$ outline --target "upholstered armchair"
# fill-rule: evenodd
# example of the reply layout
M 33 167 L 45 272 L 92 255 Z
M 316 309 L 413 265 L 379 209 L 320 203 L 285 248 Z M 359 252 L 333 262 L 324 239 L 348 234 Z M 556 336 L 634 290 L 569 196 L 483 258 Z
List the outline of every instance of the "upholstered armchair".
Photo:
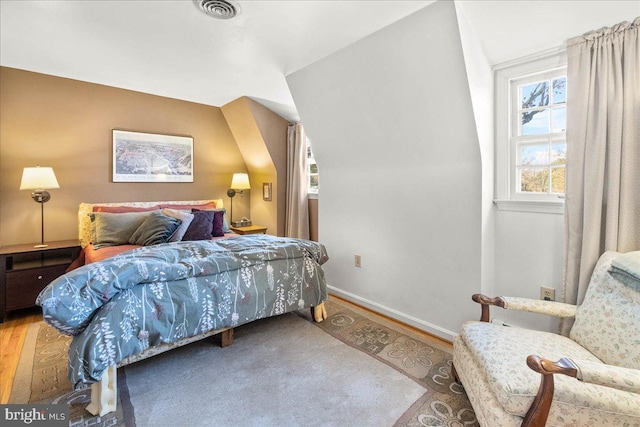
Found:
M 482 320 L 466 322 L 454 342 L 453 369 L 455 377 L 462 383 L 475 411 L 480 425 L 484 427 L 527 426 L 640 426 L 640 252 L 625 254 L 606 252 L 599 260 L 593 272 L 584 301 L 580 306 L 554 302 L 508 297 L 490 298 L 476 293 L 472 299 L 482 305 Z M 568 337 L 547 332 L 507 326 L 489 322 L 491 305 L 509 309 L 520 310 L 557 316 L 576 318 Z

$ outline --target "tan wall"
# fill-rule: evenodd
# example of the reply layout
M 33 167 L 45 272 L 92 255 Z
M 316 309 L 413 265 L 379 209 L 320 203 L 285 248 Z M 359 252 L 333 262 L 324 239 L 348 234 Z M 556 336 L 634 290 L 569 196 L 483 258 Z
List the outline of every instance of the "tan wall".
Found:
M 222 110 L 240 150 L 249 171 L 251 187 L 249 194 L 251 202 L 251 218 L 254 225 L 260 225 L 268 227 L 267 233 L 284 236 L 285 212 L 286 166 L 286 138 L 288 122 L 262 105 L 246 97 L 242 97 L 223 106 Z M 262 184 L 266 182 L 272 182 L 272 201 L 264 201 L 262 195 Z M 236 215 L 234 210 L 234 219 L 238 220 L 241 216 Z
M 77 236 L 77 206 L 82 202 L 179 200 L 223 198 L 228 209 L 229 199 L 226 195 L 233 172 L 247 172 L 244 160 L 219 108 L 99 85 L 8 68 L 0 67 L 0 245 L 36 242 L 40 240 L 40 206 L 30 198 L 30 192 L 18 190 L 23 167 L 39 165 L 54 167 L 61 189 L 50 190 L 52 198 L 45 206 L 45 240 L 69 239 Z M 194 183 L 115 183 L 111 182 L 112 128 L 154 133 L 192 136 L 194 140 Z M 236 197 L 234 201 L 234 216 L 250 216 L 249 199 Z
M 273 182 L 269 180 L 257 182 L 259 186 L 252 199 L 252 214 L 255 214 L 253 210 L 261 209 L 277 212 L 277 233 L 273 233 L 284 237 L 285 230 L 286 198 L 287 176 L 287 135 L 289 122 L 258 102 L 248 99 L 248 104 L 264 141 L 276 171 L 276 178 Z M 272 182 L 272 202 L 264 201 L 262 197 L 262 186 L 263 182 Z
M 318 241 L 318 223 L 319 225 L 318 218 L 318 205 L 319 199 L 308 199 L 309 211 L 309 220 L 310 236 L 310 240 Z

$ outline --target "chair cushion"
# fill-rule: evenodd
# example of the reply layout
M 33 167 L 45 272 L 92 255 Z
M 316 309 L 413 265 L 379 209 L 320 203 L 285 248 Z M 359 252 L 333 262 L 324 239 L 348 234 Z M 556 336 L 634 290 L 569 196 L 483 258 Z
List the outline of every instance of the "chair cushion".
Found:
M 613 277 L 609 271 L 613 260 L 621 254 L 614 252 L 606 252 L 600 258 L 592 274 L 591 280 L 586 293 L 584 301 L 577 311 L 574 324 L 570 332 L 570 337 L 579 344 L 595 355 L 605 363 L 627 368 L 640 369 L 640 292 Z
M 566 337 L 552 333 L 505 326 L 491 323 L 474 321 L 465 323 L 462 328 L 461 336 L 481 370 L 485 372 L 489 386 L 500 404 L 507 413 L 523 417 L 531 405 L 540 385 L 540 375 L 529 368 L 526 364 L 526 357 L 533 354 L 555 361 L 563 357 L 599 362 L 596 357 L 573 341 Z M 556 376 L 556 388 L 555 399 L 571 402 L 587 402 L 595 399 L 593 387 L 601 387 L 588 384 L 583 384 L 572 378 L 560 376 Z M 601 389 L 596 395 L 600 399 Z
M 640 426 L 640 394 L 632 393 L 591 384 L 586 384 L 572 378 L 557 374 L 554 378 L 557 392 L 550 410 L 546 426 L 580 426 L 603 427 Z M 530 397 L 522 396 L 525 407 L 516 414 L 507 413 L 500 402 L 496 399 L 493 387 L 488 384 L 493 375 L 487 375 L 476 359 L 460 334 L 454 341 L 454 364 L 475 411 L 478 419 L 482 426 L 501 427 L 509 427 L 520 426 L 524 415 L 534 399 L 533 392 Z M 536 374 L 535 390 L 539 386 L 540 376 Z M 562 388 L 569 390 L 576 388 L 574 393 L 558 391 Z M 484 323 L 489 328 L 499 326 Z M 485 351 L 490 351 L 493 347 L 488 345 Z M 509 328 L 521 331 L 521 329 Z

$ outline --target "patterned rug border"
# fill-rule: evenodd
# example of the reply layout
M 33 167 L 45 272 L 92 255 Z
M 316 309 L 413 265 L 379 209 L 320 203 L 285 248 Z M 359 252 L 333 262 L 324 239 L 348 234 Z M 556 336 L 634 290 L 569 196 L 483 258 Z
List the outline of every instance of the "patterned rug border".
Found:
M 453 355 L 453 344 L 451 343 L 445 344 L 439 341 L 440 339 L 425 332 L 421 333 L 415 330 L 410 326 L 403 326 L 388 318 L 383 315 L 379 314 L 338 297 L 330 295 L 327 302 L 336 304 L 380 324 L 401 334 L 430 343 L 428 345 Z
M 341 306 L 344 309 L 355 313 L 371 321 L 371 323 L 380 325 L 380 326 L 392 329 L 402 335 L 408 336 L 446 353 L 452 355 L 453 351 L 445 346 L 435 341 L 428 341 L 428 338 L 423 337 L 416 333 L 408 334 L 408 331 L 395 325 L 391 322 L 383 318 L 373 318 L 375 315 L 366 311 L 334 299 L 327 300 L 328 304 L 334 303 Z M 425 387 L 430 391 L 430 388 L 424 382 L 398 367 L 392 363 L 377 355 L 355 346 L 346 338 L 323 327 L 322 323 L 317 323 L 313 322 L 314 325 L 322 330 L 350 347 L 362 352 L 408 377 L 418 384 Z
M 31 402 L 32 392 L 32 385 L 34 378 L 34 369 L 37 341 L 43 327 L 48 327 L 47 322 L 39 321 L 29 325 L 21 351 L 9 397 L 7 404 L 44 403 L 57 403 L 60 397 Z M 118 402 L 118 409 L 117 414 L 121 415 L 124 426 L 135 427 L 135 412 L 130 397 L 125 369 L 120 368 L 117 374 Z M 84 395 L 86 402 L 79 405 L 80 412 L 84 412 L 86 417 L 95 420 L 95 425 L 101 425 L 102 420 L 107 425 L 116 426 L 121 424 L 112 424 L 109 418 L 114 418 L 113 412 L 104 417 L 92 416 L 84 408 L 90 398 L 90 387 L 77 391 L 72 391 L 69 384 L 69 390 L 61 396 L 73 396 L 77 399 Z M 72 425 L 94 425 L 92 422 L 81 424 L 78 420 L 74 420 Z
M 426 392 L 407 409 L 399 419 L 395 422 L 394 427 L 399 427 L 419 425 L 453 425 L 478 426 L 477 420 L 462 386 L 452 381 L 450 367 L 452 360 L 453 348 L 436 340 L 412 330 L 396 324 L 391 320 L 373 313 L 368 310 L 340 299 L 330 298 L 326 304 L 330 317 L 322 323 L 314 323 L 315 326 L 347 345 L 362 352 L 399 372 L 425 388 Z M 331 321 L 331 316 L 339 315 L 344 312 L 351 313 L 364 319 L 373 325 L 388 329 L 397 333 L 396 342 L 403 336 L 445 353 L 449 358 L 445 372 L 440 368 L 438 375 L 443 379 L 450 380 L 448 396 L 444 394 L 425 378 L 417 377 L 375 353 L 356 345 L 344 336 L 328 328 L 327 323 Z M 467 405 L 454 409 L 455 399 L 449 399 L 455 394 L 464 395 L 467 400 Z

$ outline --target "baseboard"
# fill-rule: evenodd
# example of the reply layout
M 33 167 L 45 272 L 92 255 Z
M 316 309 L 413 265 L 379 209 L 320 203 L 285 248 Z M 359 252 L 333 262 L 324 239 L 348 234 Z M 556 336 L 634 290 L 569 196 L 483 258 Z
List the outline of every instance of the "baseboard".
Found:
M 344 291 L 327 284 L 329 293 L 358 305 L 359 305 L 388 317 L 418 329 L 447 341 L 451 343 L 458 334 L 414 317 L 358 296 L 349 292 Z

